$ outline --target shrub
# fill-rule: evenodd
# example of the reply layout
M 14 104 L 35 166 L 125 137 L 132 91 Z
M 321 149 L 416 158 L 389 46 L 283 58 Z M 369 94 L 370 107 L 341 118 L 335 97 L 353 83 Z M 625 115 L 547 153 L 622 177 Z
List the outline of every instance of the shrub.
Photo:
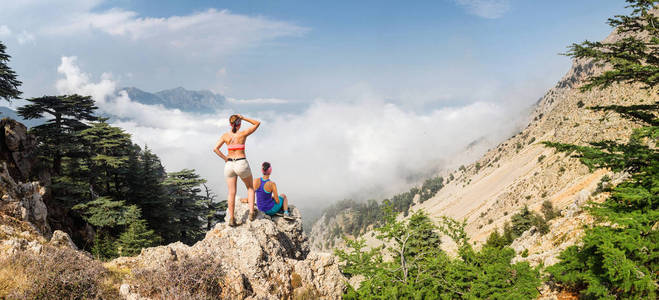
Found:
M 533 216 L 533 221 L 532 223 L 539 232 L 543 235 L 549 232 L 549 226 L 546 219 L 539 215 L 534 213 Z
M 533 226 L 533 213 L 529 210 L 527 206 L 524 206 L 520 211 L 520 212 L 512 216 L 511 220 L 512 224 L 512 233 L 514 237 L 513 240 L 518 237 L 524 232 L 529 229 Z
M 541 211 L 543 214 L 545 219 L 548 221 L 556 217 L 560 216 L 560 211 L 556 209 L 554 209 L 553 204 L 550 200 L 545 200 L 542 205 Z
M 193 258 L 189 258 L 178 261 L 170 261 L 162 268 L 153 269 L 147 268 L 140 268 L 133 270 L 133 275 L 131 282 L 136 288 L 140 295 L 158 299 L 212 299 L 221 298 L 228 296 L 223 294 L 225 278 L 220 263 L 215 260 L 214 257 L 207 255 L 202 255 Z
M 528 249 L 524 249 L 521 253 L 521 257 L 525 258 L 528 257 L 529 253 Z
M 612 190 L 611 185 L 610 183 L 611 179 L 608 175 L 604 175 L 598 183 L 596 190 L 592 193 L 595 194 L 597 194 L 603 192 L 609 192 Z
M 546 156 L 544 155 L 540 155 L 538 158 L 538 162 L 542 162 Z
M 473 249 L 464 228 L 466 223 L 453 220 L 449 218 L 443 218 L 438 229 L 426 214 L 416 212 L 409 221 L 403 220 L 397 222 L 395 215 L 387 214 L 387 222 L 378 229 L 378 239 L 382 242 L 382 246 L 366 250 L 364 240 L 346 240 L 347 249 L 334 251 L 342 264 L 341 271 L 349 277 L 358 275 L 365 276 L 358 289 L 348 287 L 343 299 L 438 299 L 439 294 L 444 299 L 532 299 L 538 296 L 537 288 L 541 282 L 538 270 L 531 268 L 527 262 L 510 263 L 516 254 L 513 249 L 506 247 L 494 247 L 484 246 L 479 252 Z M 458 257 L 450 257 L 438 247 L 439 235 L 435 232 L 437 229 L 452 239 L 458 245 Z M 383 259 L 385 254 L 395 259 Z
M 109 272 L 98 262 L 71 249 L 48 246 L 43 246 L 41 255 L 28 251 L 22 251 L 10 256 L 0 258 L 0 299 L 92 299 L 96 298 L 109 299 L 116 299 L 120 297 L 116 290 L 110 284 Z

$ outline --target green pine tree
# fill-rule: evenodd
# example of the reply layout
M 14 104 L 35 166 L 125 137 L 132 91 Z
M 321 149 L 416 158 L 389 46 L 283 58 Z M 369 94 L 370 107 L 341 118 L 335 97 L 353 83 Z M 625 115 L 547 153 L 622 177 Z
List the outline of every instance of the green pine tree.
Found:
M 177 172 L 169 173 L 164 183 L 168 193 L 172 215 L 172 231 L 168 233 L 167 240 L 179 240 L 187 244 L 191 244 L 195 242 L 203 236 L 203 220 L 204 212 L 203 205 L 204 197 L 201 193 L 201 185 L 207 181 L 201 177 L 192 170 L 186 169 Z
M 140 209 L 134 205 L 125 205 L 125 202 L 121 200 L 113 200 L 109 197 L 99 197 L 95 199 L 75 206 L 72 208 L 79 212 L 88 223 L 98 228 L 111 229 L 120 226 L 127 225 L 141 217 Z
M 58 175 L 62 174 L 62 157 L 71 152 L 78 145 L 78 141 L 75 137 L 76 133 L 89 127 L 83 122 L 88 121 L 94 121 L 98 118 L 93 113 L 97 109 L 92 98 L 88 96 L 72 95 L 66 95 L 64 96 L 46 96 L 27 99 L 31 103 L 18 108 L 18 114 L 27 120 L 44 118 L 47 116 L 51 117 L 44 124 L 33 127 L 30 132 L 38 137 L 39 143 L 39 151 L 42 155 L 42 158 L 52 163 L 52 169 L 54 174 Z
M 23 83 L 19 82 L 15 73 L 7 64 L 10 58 L 10 57 L 6 52 L 6 46 L 0 41 L 0 98 L 1 98 L 9 102 L 13 99 L 19 99 L 21 92 L 17 88 Z
M 124 178 L 126 174 L 126 169 L 129 156 L 133 146 L 129 134 L 125 133 L 122 129 L 110 125 L 103 121 L 93 123 L 91 127 L 83 130 L 78 134 L 79 139 L 83 144 L 88 156 L 85 160 L 86 168 L 88 171 L 87 179 L 91 190 L 100 195 L 107 196 L 111 196 L 116 199 L 126 199 L 127 189 Z
M 115 238 L 110 235 L 106 230 L 100 230 L 102 231 L 97 231 L 93 241 L 93 244 L 90 251 L 95 258 L 101 260 L 107 260 L 118 257 L 118 253 Z
M 656 146 L 659 135 L 659 103 L 644 105 L 622 106 L 617 105 L 596 106 L 589 109 L 600 111 L 613 111 L 644 126 L 634 130 L 627 143 L 612 141 L 593 142 L 589 147 L 548 142 L 543 143 L 560 151 L 572 153 L 591 169 L 608 168 L 616 172 L 627 172 L 630 177 L 612 189 L 610 196 L 602 203 L 589 203 L 587 209 L 598 221 L 587 229 L 580 244 L 568 248 L 559 255 L 560 262 L 547 269 L 552 279 L 567 289 L 579 292 L 584 298 L 613 299 L 621 298 L 638 299 L 656 299 L 659 273 L 659 234 L 657 226 L 659 222 L 659 152 Z M 656 13 L 657 1 L 641 0 L 628 0 L 633 11 L 628 15 L 617 16 L 609 20 L 609 24 L 617 28 L 618 33 L 624 34 L 624 38 L 612 43 L 586 42 L 572 46 L 568 55 L 577 58 L 587 58 L 602 64 L 607 63 L 611 68 L 600 75 L 591 77 L 581 89 L 604 88 L 618 82 L 635 83 L 654 93 L 659 79 L 659 20 Z
M 153 230 L 148 229 L 145 220 L 139 219 L 131 222 L 126 231 L 120 235 L 117 241 L 117 248 L 120 256 L 133 256 L 139 254 L 142 248 L 154 246 L 160 242 L 160 239 Z
M 167 174 L 158 157 L 146 146 L 143 151 L 136 145 L 128 158 L 126 177 L 126 185 L 128 189 L 126 198 L 128 203 L 138 205 L 142 210 L 142 214 L 147 223 L 150 228 L 154 229 L 158 236 L 167 236 L 173 229 L 172 224 L 173 214 L 166 188 L 164 184 Z
M 346 240 L 347 250 L 337 249 L 335 252 L 342 264 L 341 270 L 348 277 L 360 275 L 365 277 L 357 291 L 350 286 L 343 299 L 532 299 L 538 295 L 536 288 L 540 283 L 539 271 L 531 268 L 527 263 L 510 263 L 516 253 L 510 248 L 485 247 L 480 251 L 473 251 L 464 228 L 467 224 L 443 217 L 440 228 L 436 226 L 424 212 L 417 211 L 407 220 L 396 220 L 396 213 L 389 209 L 383 213 L 386 217 L 383 226 L 376 229 L 383 246 L 366 249 L 364 240 Z M 453 259 L 439 248 L 439 230 L 457 243 L 459 250 L 459 257 Z M 384 253 L 388 254 L 386 259 Z

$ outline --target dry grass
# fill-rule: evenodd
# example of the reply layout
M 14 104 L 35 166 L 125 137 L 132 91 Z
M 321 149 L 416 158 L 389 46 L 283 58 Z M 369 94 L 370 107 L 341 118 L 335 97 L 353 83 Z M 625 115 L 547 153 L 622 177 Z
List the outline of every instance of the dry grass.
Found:
M 320 296 L 317 291 L 313 286 L 309 286 L 295 290 L 293 297 L 294 300 L 299 300 L 316 299 L 320 298 Z
M 149 297 L 153 299 L 213 299 L 224 298 L 224 273 L 222 272 L 220 263 L 215 261 L 213 257 L 208 257 L 202 256 L 169 263 L 163 268 L 152 269 L 146 268 L 140 268 L 133 270 L 132 274 L 131 283 L 136 288 L 136 292 L 143 296 Z
M 293 288 L 294 289 L 302 286 L 302 282 L 301 277 L 300 275 L 294 272 L 293 272 L 291 276 L 291 284 Z
M 7 299 L 119 299 L 118 291 L 108 284 L 108 273 L 100 263 L 71 249 L 46 246 L 39 255 L 29 251 L 23 251 L 10 256 L 0 259 L 0 298 Z

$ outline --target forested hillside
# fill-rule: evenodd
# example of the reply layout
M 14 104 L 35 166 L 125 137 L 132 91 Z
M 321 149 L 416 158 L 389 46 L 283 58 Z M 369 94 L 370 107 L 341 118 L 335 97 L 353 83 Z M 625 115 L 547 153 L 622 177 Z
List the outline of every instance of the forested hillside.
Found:
M 205 185 L 206 181 L 192 170 L 166 173 L 157 155 L 146 146 L 135 145 L 128 133 L 109 124 L 106 119 L 99 117 L 94 101 L 90 96 L 74 95 L 45 96 L 25 99 L 30 103 L 18 108 L 18 115 L 26 120 L 41 120 L 42 124 L 31 127 L 28 133 L 37 141 L 29 153 L 36 153 L 36 162 L 25 180 L 40 180 L 47 190 L 44 197 L 48 210 L 48 222 L 54 230 L 62 230 L 70 234 L 78 247 L 90 251 L 96 257 L 104 259 L 137 254 L 143 248 L 178 241 L 190 244 L 200 239 L 214 224 L 223 220 L 225 202 L 221 202 Z M 8 101 L 20 97 L 20 83 L 16 75 L 6 64 L 10 58 L 5 52 L 5 46 L 0 43 L 0 59 L 3 71 L 1 96 Z

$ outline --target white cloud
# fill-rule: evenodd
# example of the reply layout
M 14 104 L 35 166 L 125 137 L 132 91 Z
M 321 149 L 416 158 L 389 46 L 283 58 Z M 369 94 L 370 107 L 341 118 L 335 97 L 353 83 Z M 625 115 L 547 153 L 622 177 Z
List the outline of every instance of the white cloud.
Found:
M 492 19 L 496 19 L 502 17 L 505 13 L 509 11 L 510 7 L 509 0 L 454 0 L 457 4 L 465 8 L 468 13 L 484 18 Z
M 288 100 L 276 98 L 261 98 L 247 99 L 243 99 L 227 98 L 227 101 L 231 103 L 238 104 L 283 104 L 291 102 Z
M 58 80 L 55 85 L 58 92 L 62 94 L 70 94 L 77 93 L 91 96 L 98 102 L 102 104 L 105 103 L 107 97 L 113 94 L 116 88 L 116 83 L 111 79 L 111 75 L 108 73 L 102 73 L 101 80 L 97 83 L 90 83 L 90 77 L 88 74 L 81 72 L 81 71 L 77 64 L 77 57 L 61 57 L 61 62 L 56 71 L 65 77 Z
M 307 28 L 285 22 L 273 20 L 258 16 L 255 17 L 237 14 L 224 10 L 209 9 L 205 11 L 181 16 L 173 16 L 164 18 L 142 17 L 136 12 L 115 8 L 100 12 L 84 11 L 72 11 L 66 19 L 42 26 L 39 29 L 42 34 L 60 36 L 78 36 L 99 31 L 112 36 L 131 41 L 147 42 L 151 45 L 168 48 L 183 49 L 197 53 L 224 54 L 239 49 L 284 36 L 299 36 L 307 32 Z
M 281 190 L 290 196 L 292 203 L 305 207 L 317 207 L 351 196 L 379 198 L 384 195 L 399 192 L 408 184 L 410 179 L 437 169 L 475 140 L 486 137 L 496 140 L 509 134 L 515 125 L 510 115 L 502 107 L 489 103 L 476 103 L 462 107 L 438 109 L 422 114 L 407 111 L 396 105 L 386 103 L 380 99 L 362 99 L 355 102 L 317 101 L 306 110 L 298 114 L 284 114 L 272 112 L 243 112 L 249 116 L 263 121 L 261 126 L 247 141 L 247 152 L 254 176 L 260 176 L 259 166 L 264 160 L 273 163 L 273 176 Z M 226 191 L 223 175 L 223 162 L 210 151 L 222 133 L 229 129 L 227 117 L 235 112 L 226 110 L 210 114 L 194 114 L 134 102 L 124 93 L 117 96 L 111 91 L 115 84 L 107 73 L 97 82 L 80 70 L 74 57 L 63 57 L 58 71 L 62 77 L 56 84 L 59 93 L 80 93 L 93 96 L 101 111 L 121 117 L 114 124 L 131 133 L 135 142 L 148 145 L 163 161 L 168 171 L 194 167 L 223 199 Z M 239 191 L 244 195 L 244 186 Z
M 9 27 L 5 25 L 0 25 L 0 37 L 5 37 L 10 36 L 12 32 L 11 31 Z

